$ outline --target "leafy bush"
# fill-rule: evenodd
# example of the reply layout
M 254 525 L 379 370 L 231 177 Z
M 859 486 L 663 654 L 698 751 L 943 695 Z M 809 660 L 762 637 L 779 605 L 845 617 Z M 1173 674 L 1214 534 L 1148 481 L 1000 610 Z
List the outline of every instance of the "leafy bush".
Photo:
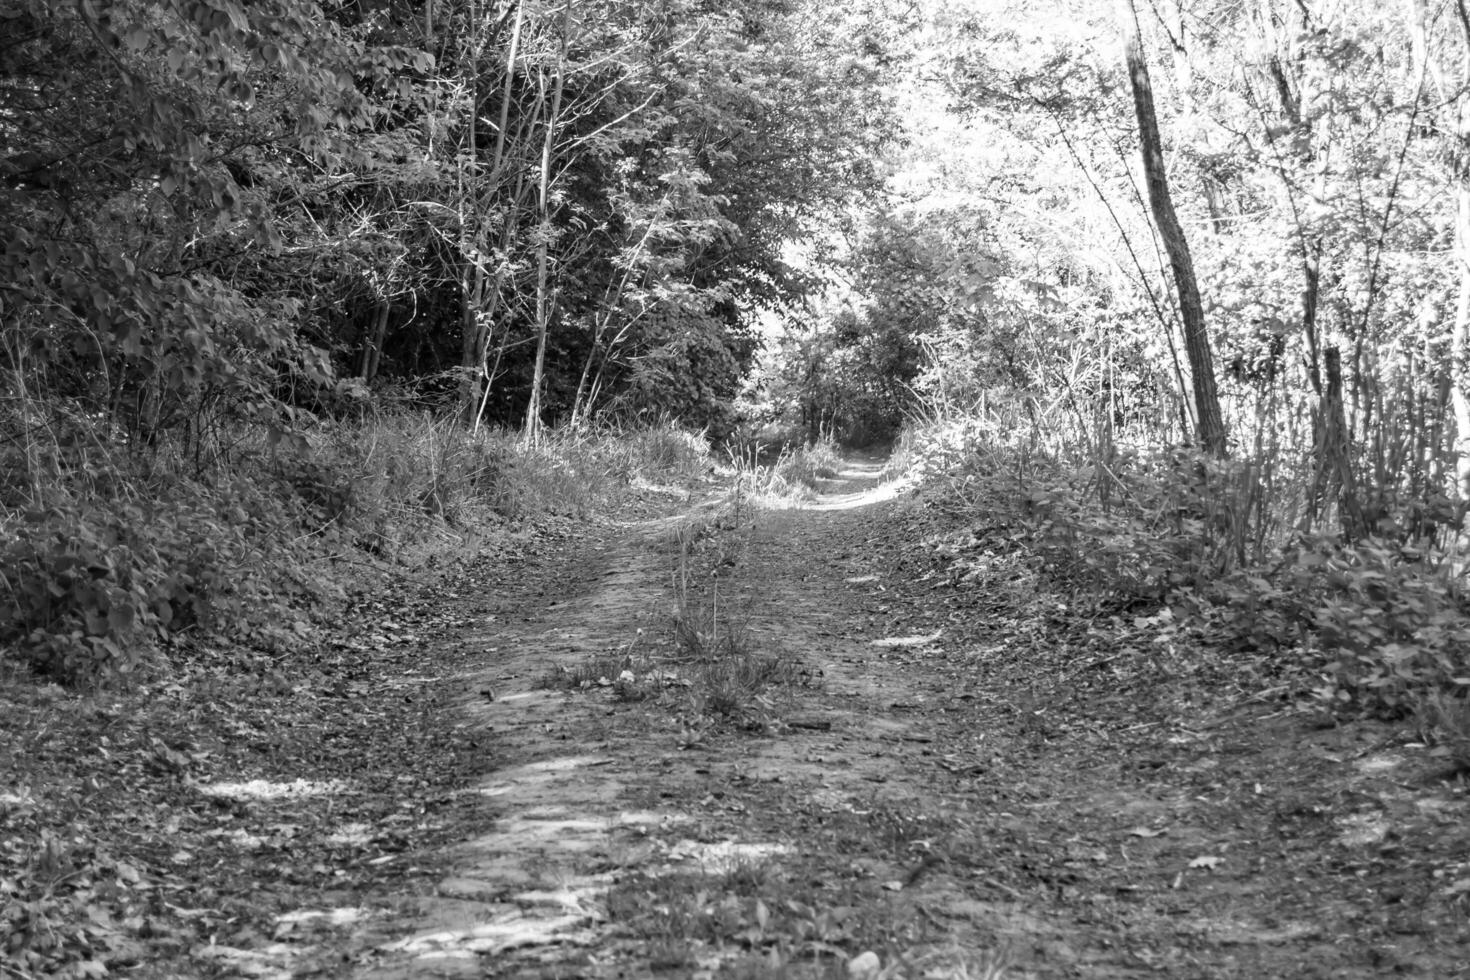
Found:
M 947 509 L 980 510 L 1021 532 L 1009 537 L 1035 555 L 1051 587 L 1067 594 L 1074 610 L 1103 615 L 1167 607 L 1188 618 L 1217 644 L 1287 659 L 1322 678 L 1317 693 L 1340 707 L 1401 716 L 1420 709 L 1430 695 L 1470 690 L 1470 609 L 1460 596 L 1448 562 L 1394 532 L 1411 524 L 1412 514 L 1386 513 L 1378 526 L 1388 533 L 1347 541 L 1332 533 L 1301 531 L 1291 526 L 1271 494 L 1269 470 L 1249 460 L 1220 461 L 1177 451 L 1114 454 L 1086 465 L 1067 466 L 1053 458 L 987 442 L 982 425 L 949 425 L 908 437 L 903 445 Z M 955 578 L 963 578 L 984 556 L 979 538 L 948 546 Z
M 1470 688 L 1470 617 L 1443 574 L 1419 557 L 1382 538 L 1375 538 L 1336 548 L 1305 551 L 1289 576 L 1296 594 L 1317 597 L 1308 614 L 1313 633 L 1327 658 L 1327 692 L 1338 699 L 1398 715 L 1415 710 L 1427 693 L 1457 686 Z
M 144 666 L 158 648 L 186 631 L 264 613 L 260 603 L 281 586 L 270 585 L 262 548 L 280 549 L 277 533 L 290 511 L 244 480 L 236 480 L 212 489 L 196 484 L 176 483 L 163 498 L 134 497 L 111 500 L 94 496 L 56 494 L 50 503 L 15 513 L 0 529 L 0 642 L 21 649 L 34 668 L 64 680 L 96 680 L 127 674 Z

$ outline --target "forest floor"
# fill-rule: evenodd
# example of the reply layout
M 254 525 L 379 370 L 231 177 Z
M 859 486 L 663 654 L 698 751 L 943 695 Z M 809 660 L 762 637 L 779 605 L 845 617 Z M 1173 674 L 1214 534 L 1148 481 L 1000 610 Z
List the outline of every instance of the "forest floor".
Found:
M 1244 662 L 1184 648 L 1164 619 L 1082 619 L 997 546 L 992 563 L 957 582 L 933 540 L 966 528 L 923 498 L 877 482 L 879 461 L 855 459 L 808 505 L 761 509 L 742 496 L 667 497 L 659 516 L 543 529 L 394 595 L 362 599 L 335 643 L 275 671 L 211 669 L 126 694 L 76 696 L 51 687 L 9 683 L 0 696 L 0 896 L 13 937 L 0 952 L 0 977 L 68 975 L 414 978 L 426 977 L 1317 978 L 1470 977 L 1470 790 L 1401 725 L 1333 722 L 1292 692 L 1256 683 Z

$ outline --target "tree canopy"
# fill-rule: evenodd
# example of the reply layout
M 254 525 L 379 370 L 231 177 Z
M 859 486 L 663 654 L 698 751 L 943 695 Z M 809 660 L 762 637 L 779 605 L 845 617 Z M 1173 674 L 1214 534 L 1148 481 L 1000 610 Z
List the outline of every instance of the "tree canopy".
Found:
M 356 391 L 348 382 L 405 382 L 458 396 L 469 420 L 521 420 L 535 390 L 539 421 L 563 420 L 614 406 L 728 425 L 729 403 L 752 356 L 751 311 L 799 297 L 807 283 L 781 259 L 781 249 L 875 186 L 870 153 L 891 134 L 871 59 L 847 54 L 823 13 L 786 3 L 448 1 L 323 4 L 301 0 L 60 3 L 6 2 L 0 62 L 0 114 L 6 134 L 0 214 L 11 231 L 0 270 L 9 362 L 33 387 L 112 414 L 138 438 L 197 423 L 204 403 L 235 413 L 266 410 L 291 385 L 287 405 L 312 409 Z M 690 382 L 664 399 L 660 380 L 674 373 Z

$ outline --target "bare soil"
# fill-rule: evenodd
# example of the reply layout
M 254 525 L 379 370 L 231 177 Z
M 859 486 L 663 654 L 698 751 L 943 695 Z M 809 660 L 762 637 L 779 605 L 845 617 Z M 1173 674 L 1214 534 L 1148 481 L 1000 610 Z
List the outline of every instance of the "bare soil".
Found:
M 877 480 L 879 461 L 855 459 L 808 505 L 760 508 L 738 493 L 669 516 L 565 529 L 511 555 L 492 555 L 376 612 L 375 634 L 410 632 L 407 644 L 364 642 L 321 669 L 321 680 L 261 693 L 254 735 L 223 737 L 247 709 L 235 703 L 176 749 L 123 722 L 107 746 L 133 773 L 100 797 L 79 782 L 72 821 L 110 842 L 112 890 L 85 893 L 112 929 L 93 937 L 103 969 L 134 976 L 546 977 L 1333 978 L 1470 976 L 1470 790 L 1401 723 L 1335 722 L 1261 664 L 1197 649 L 1157 617 L 1081 619 L 997 540 L 992 563 L 957 580 L 935 540 L 962 528 L 957 517 Z M 105 801 L 138 812 L 147 798 L 146 822 L 174 821 L 173 843 L 130 846 L 105 826 Z M 14 785 L 63 778 L 58 758 L 10 757 Z M 219 790 L 231 785 L 298 786 L 297 794 Z M 107 735 L 67 733 L 72 753 Z M 12 828 L 46 824 L 11 807 Z

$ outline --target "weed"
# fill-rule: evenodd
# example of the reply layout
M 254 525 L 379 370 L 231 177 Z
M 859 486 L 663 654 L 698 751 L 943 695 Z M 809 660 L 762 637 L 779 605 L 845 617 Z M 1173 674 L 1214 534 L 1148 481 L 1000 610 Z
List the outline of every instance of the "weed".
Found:
M 1470 699 L 1463 694 L 1450 694 L 1443 691 L 1435 691 L 1422 699 L 1419 710 L 1419 727 L 1436 746 L 1436 750 L 1446 756 L 1457 772 L 1470 773 Z
M 641 636 L 622 648 L 595 655 L 571 665 L 555 667 L 542 677 L 539 684 L 541 688 L 572 690 L 607 689 L 619 700 L 627 702 L 644 701 L 655 697 L 668 687 L 689 684 L 677 672 L 662 668 L 650 654 L 635 651 Z
M 707 540 L 713 538 L 722 527 L 734 528 L 738 526 L 737 513 L 733 512 L 728 520 L 722 520 L 720 516 L 703 514 L 687 517 L 678 522 L 669 534 L 668 542 L 671 550 L 681 557 L 681 561 L 686 560 L 686 556 L 694 552 Z
M 279 653 L 310 641 L 312 609 L 340 594 L 352 567 L 404 559 L 450 540 L 465 543 L 484 528 L 550 514 L 582 514 L 614 507 L 639 485 L 702 478 L 709 456 L 698 437 L 666 425 L 650 431 L 555 431 L 532 447 L 508 431 L 466 431 L 457 423 L 420 412 L 371 410 L 355 418 L 322 420 L 303 414 L 289 432 L 235 416 L 212 418 L 204 436 L 197 427 L 160 431 L 145 445 L 130 443 L 104 418 L 83 415 L 65 403 L 22 399 L 0 411 L 0 434 L 19 433 L 25 438 L 0 441 L 0 659 L 73 683 L 116 680 L 135 675 L 223 633 L 235 643 Z
M 1402 718 L 1415 712 L 1428 693 L 1450 687 L 1466 675 L 1470 645 L 1470 606 L 1459 597 L 1453 562 L 1404 530 L 1425 520 L 1411 504 L 1379 518 L 1376 531 L 1348 539 L 1329 530 L 1303 530 L 1301 503 L 1280 487 L 1288 483 L 1270 458 L 1217 461 L 1177 450 L 1135 451 L 1118 449 L 1077 464 L 1023 445 L 1008 445 L 977 419 L 911 435 L 903 442 L 943 509 L 966 515 L 983 512 L 988 525 L 981 534 L 965 532 L 941 543 L 955 581 L 993 581 L 998 552 L 1020 556 L 1040 587 L 1056 591 L 1070 609 L 1099 616 L 1156 612 L 1166 606 L 1189 629 L 1203 629 L 1218 645 L 1296 661 L 1279 665 L 1325 678 L 1316 693 L 1338 708 Z
M 822 489 L 823 481 L 833 479 L 839 474 L 840 458 L 836 445 L 830 438 L 802 447 L 783 447 L 773 462 L 765 462 L 766 454 L 759 442 L 743 446 L 727 446 L 727 452 L 736 471 L 737 492 L 767 506 L 784 506 L 811 500 Z
M 677 603 L 672 626 L 675 655 L 691 682 L 690 694 L 697 714 L 762 730 L 775 706 L 769 689 L 791 688 L 807 681 L 789 658 L 756 651 L 746 616 L 733 615 L 728 605 L 722 607 L 718 579 L 711 575 L 702 592 L 695 589 L 688 549 L 682 551 L 675 581 Z M 716 550 L 716 569 L 726 561 L 725 552 Z

